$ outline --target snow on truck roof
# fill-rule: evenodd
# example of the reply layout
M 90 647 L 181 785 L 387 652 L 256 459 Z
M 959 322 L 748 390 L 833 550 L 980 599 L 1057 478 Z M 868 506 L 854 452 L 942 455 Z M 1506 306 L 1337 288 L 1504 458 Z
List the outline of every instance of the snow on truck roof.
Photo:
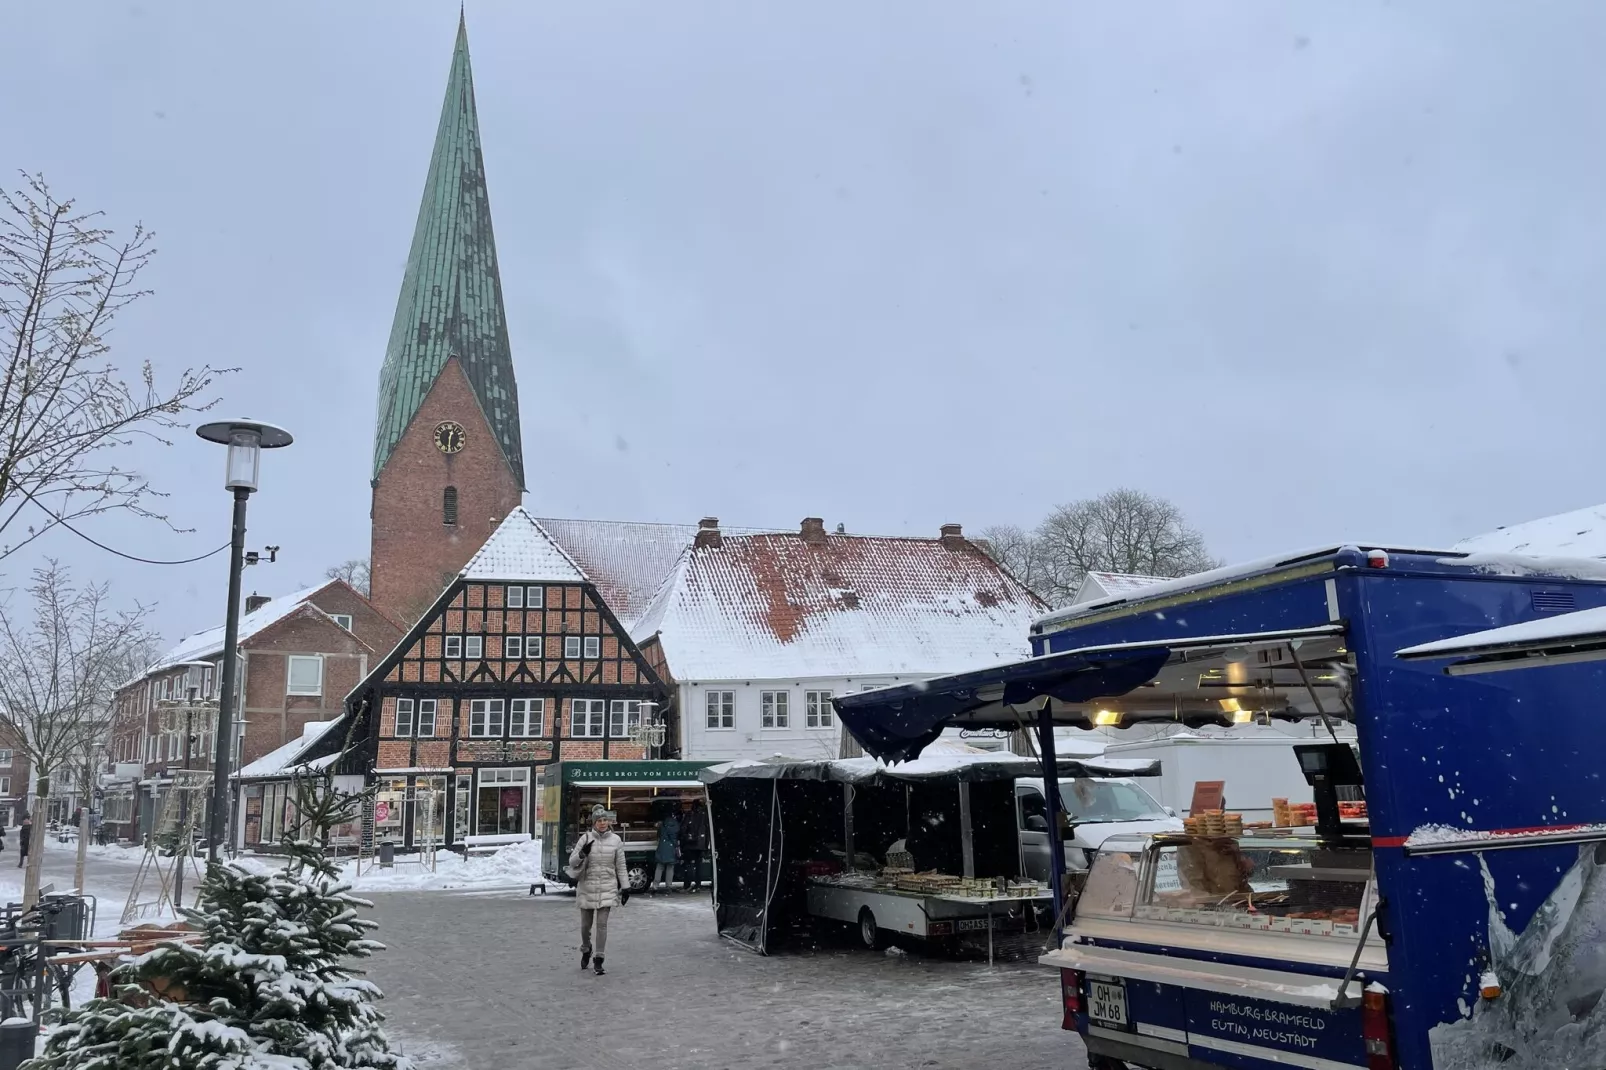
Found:
M 1465 539 L 1456 545 L 1456 550 L 1474 553 L 1493 553 L 1547 555 L 1589 558 L 1606 558 L 1606 502 L 1571 511 L 1498 528 L 1493 531 Z
M 1412 549 L 1390 542 L 1361 542 L 1324 546 L 1266 557 L 1144 586 L 1119 595 L 1071 606 L 1040 617 L 1032 627 L 1036 633 L 1122 603 L 1137 603 L 1171 595 L 1192 592 L 1254 576 L 1317 561 L 1346 552 L 1359 553 L 1381 548 L 1391 555 L 1406 555 L 1432 558 L 1437 565 L 1459 567 L 1491 575 L 1590 581 L 1606 581 L 1606 561 L 1586 557 L 1540 556 L 1529 554 Z

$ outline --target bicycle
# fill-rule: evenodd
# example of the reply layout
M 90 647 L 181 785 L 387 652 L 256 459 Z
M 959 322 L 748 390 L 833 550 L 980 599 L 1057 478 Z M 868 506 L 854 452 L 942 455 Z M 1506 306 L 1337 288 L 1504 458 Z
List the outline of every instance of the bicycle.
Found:
M 37 1021 L 50 1010 L 53 999 L 58 993 L 63 1011 L 71 1008 L 71 990 L 81 963 L 62 964 L 51 960 L 51 953 L 71 953 L 79 948 L 54 945 L 56 939 L 82 940 L 86 938 L 85 925 L 88 915 L 88 905 L 82 897 L 60 896 L 41 901 L 33 910 L 23 912 L 16 904 L 9 905 L 0 921 L 0 1017 L 28 1017 Z M 47 951 L 41 940 L 52 940 L 52 947 Z M 59 931 L 68 926 L 75 930 L 69 934 Z

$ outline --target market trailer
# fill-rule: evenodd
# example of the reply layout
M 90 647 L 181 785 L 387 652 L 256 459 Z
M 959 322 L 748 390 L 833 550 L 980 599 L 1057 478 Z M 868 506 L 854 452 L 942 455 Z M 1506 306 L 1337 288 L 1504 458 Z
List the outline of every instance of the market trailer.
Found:
M 1169 1068 L 1305 1066 L 1469 1070 L 1606 1065 L 1606 861 L 1606 795 L 1600 766 L 1598 702 L 1606 677 L 1601 664 L 1561 659 L 1544 671 L 1449 675 L 1440 660 L 1401 660 L 1394 652 L 1462 634 L 1606 606 L 1606 565 L 1577 562 L 1345 546 L 1201 574 L 1053 615 L 1037 625 L 1028 662 L 837 700 L 844 722 L 872 753 L 907 757 L 949 725 L 1005 725 L 1030 716 L 1040 726 L 1221 717 L 1228 708 L 1356 725 L 1356 752 L 1330 738 L 1327 768 L 1305 768 L 1317 796 L 1353 773 L 1363 786 L 1369 826 L 1363 834 L 1333 805 L 1310 837 L 1264 830 L 1106 841 L 1060 949 L 1043 960 L 1062 969 L 1066 1023 L 1082 1032 L 1094 1057 Z
M 547 880 L 572 885 L 564 870 L 570 850 L 589 824 L 589 813 L 598 804 L 618 815 L 617 831 L 625 841 L 632 891 L 645 890 L 654 873 L 659 823 L 667 811 L 682 812 L 686 806 L 706 801 L 699 773 L 713 763 L 694 761 L 644 761 L 582 760 L 553 762 L 540 769 L 537 786 L 537 823 L 542 835 L 542 873 Z M 712 849 L 699 865 L 697 879 L 711 881 Z M 676 880 L 683 880 L 685 871 L 677 867 Z

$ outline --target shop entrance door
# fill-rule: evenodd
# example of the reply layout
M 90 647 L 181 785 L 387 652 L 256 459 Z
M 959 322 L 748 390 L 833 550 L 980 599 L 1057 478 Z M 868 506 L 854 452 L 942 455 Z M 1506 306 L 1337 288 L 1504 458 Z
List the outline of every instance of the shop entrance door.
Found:
M 483 835 L 523 834 L 528 832 L 529 768 L 504 769 L 480 769 L 476 806 L 476 834 Z

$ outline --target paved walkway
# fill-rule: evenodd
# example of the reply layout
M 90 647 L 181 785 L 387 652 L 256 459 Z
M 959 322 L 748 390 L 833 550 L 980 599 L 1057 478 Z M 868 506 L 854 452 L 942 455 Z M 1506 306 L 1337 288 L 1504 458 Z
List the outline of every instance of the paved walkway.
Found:
M 612 915 L 606 977 L 578 971 L 578 913 L 571 897 L 434 893 L 372 895 L 387 952 L 375 959 L 369 975 L 384 989 L 391 1028 L 427 1070 L 682 1070 L 747 1070 L 804 1067 L 814 1070 L 999 1067 L 1011 1070 L 1078 1070 L 1087 1064 L 1076 1036 L 1060 1030 L 1057 977 L 1035 963 L 998 966 L 834 947 L 811 953 L 759 957 L 717 938 L 706 897 L 637 897 Z

